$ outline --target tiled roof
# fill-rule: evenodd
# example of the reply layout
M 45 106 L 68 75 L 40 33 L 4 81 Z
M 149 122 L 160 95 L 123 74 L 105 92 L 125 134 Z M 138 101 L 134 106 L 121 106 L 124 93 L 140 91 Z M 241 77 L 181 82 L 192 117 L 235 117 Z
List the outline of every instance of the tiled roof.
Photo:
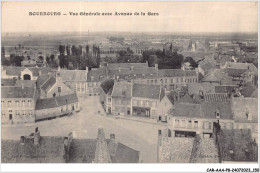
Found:
M 109 79 L 101 83 L 101 87 L 105 93 L 106 94 L 108 94 L 110 90 L 111 91 L 112 91 L 114 84 L 114 80 L 113 79 Z
M 96 139 L 72 139 L 72 141 L 69 154 L 70 154 L 70 163 L 92 163 L 95 157 L 96 143 L 97 143 Z
M 7 163 L 52 163 L 59 162 L 59 157 L 60 159 L 63 155 L 63 148 L 64 138 L 62 137 L 56 137 L 42 136 L 39 145 L 34 145 L 34 138 L 32 137 L 25 137 L 25 143 L 24 145 L 20 145 L 20 141 L 18 140 L 1 140 L 1 152 L 2 150 L 1 156 L 2 162 Z M 57 158 L 58 160 L 54 160 Z
M 53 86 L 56 82 L 56 78 L 51 76 L 52 77 L 48 77 L 50 78 L 44 82 L 41 86 L 42 91 L 43 90 L 47 90 Z
M 60 70 L 59 72 L 62 78 L 63 82 L 72 81 L 86 81 L 87 79 L 87 71 L 85 70 Z
M 43 75 L 41 75 L 38 77 L 36 82 L 37 86 L 38 87 L 39 87 L 49 79 L 49 75 L 47 74 Z
M 243 69 L 248 69 L 252 72 L 256 74 L 258 74 L 258 71 L 254 64 L 250 63 L 239 63 L 231 62 L 227 62 L 226 65 L 227 68 Z
M 203 118 L 203 116 L 201 112 L 201 105 L 199 104 L 190 103 L 186 103 L 178 102 L 174 107 L 171 112 L 171 115 L 177 117 L 192 117 Z
M 229 76 L 234 77 L 242 77 L 243 75 L 248 69 L 244 69 L 230 68 L 225 68 L 224 70 Z
M 257 150 L 258 146 L 254 147 L 255 144 L 254 144 L 252 139 L 250 130 L 234 129 L 232 130 L 221 130 L 220 141 L 220 146 L 222 150 L 222 160 L 225 161 L 257 161 L 257 157 L 255 158 L 251 156 L 256 155 L 257 155 L 258 149 Z M 233 158 L 232 156 L 230 152 L 231 151 L 233 151 Z M 248 152 L 248 157 L 247 155 Z
M 194 101 L 192 97 L 188 94 L 187 94 L 181 98 L 179 102 L 186 103 L 194 103 Z
M 258 90 L 259 89 L 253 86 L 249 85 L 250 86 L 245 86 L 244 88 L 240 90 L 240 93 L 245 97 L 251 97 L 251 96 L 253 93 L 254 92 Z
M 204 93 L 204 97 L 205 101 L 211 101 L 216 102 L 227 101 L 228 99 L 228 95 L 225 93 Z
M 215 92 L 218 93 L 231 93 L 235 91 L 236 90 L 234 89 L 239 87 L 236 85 L 218 85 L 220 86 L 215 86 Z
M 63 96 L 51 98 L 42 99 L 38 99 L 36 104 L 36 108 L 34 109 L 38 110 L 51 108 L 58 107 L 69 104 L 73 103 L 77 103 L 78 102 L 78 98 L 76 94 L 77 93 L 72 93 L 74 94 L 71 94 Z
M 112 97 L 118 97 L 131 98 L 131 85 L 133 84 L 124 81 L 122 82 L 118 82 L 114 83 L 114 85 L 112 93 Z
M 108 141 L 108 146 L 111 158 L 113 164 L 114 163 L 138 163 L 139 161 L 139 151 L 133 149 L 119 142 L 117 143 L 110 140 L 106 140 Z M 113 145 L 115 147 L 109 147 L 109 146 Z
M 1 97 L 4 98 L 32 98 L 34 97 L 35 89 L 34 87 L 23 87 L 25 88 L 19 87 L 13 87 L 7 86 L 9 87 L 1 87 Z
M 152 85 L 142 84 L 134 83 L 133 85 L 132 96 L 134 97 L 138 97 L 154 99 L 160 99 L 160 101 L 162 97 L 161 93 L 161 89 L 160 85 Z
M 235 97 L 233 98 L 232 99 L 232 109 L 234 116 L 235 121 L 240 122 L 252 122 L 257 123 L 258 121 L 258 99 L 256 98 L 252 98 L 246 97 L 248 98 L 242 97 Z M 252 120 L 250 120 L 247 118 L 247 114 L 252 117 Z
M 200 90 L 201 91 L 204 93 L 214 93 L 215 91 L 215 85 L 217 84 L 212 83 L 214 84 L 208 83 L 189 83 L 188 86 L 188 90 L 189 94 L 200 94 Z
M 175 101 L 174 96 L 175 98 L 175 95 L 173 91 L 171 91 L 165 95 L 167 96 L 167 97 L 172 104 L 173 105 Z
M 87 78 L 87 82 L 99 82 L 103 80 L 104 80 L 104 79 L 107 75 L 106 68 L 92 68 L 92 69 L 88 71 Z
M 112 78 L 118 76 L 119 76 L 120 79 L 125 79 L 126 75 L 128 79 L 141 78 L 143 77 L 143 74 L 145 78 L 152 78 L 157 76 L 157 68 L 153 67 L 147 67 L 145 68 L 139 68 L 131 70 L 132 69 L 122 69 L 119 71 L 118 69 L 110 70 L 109 69 L 109 73 L 108 71 L 110 77 Z
M 146 63 L 108 63 L 107 66 L 109 70 L 116 69 L 120 68 L 119 67 L 123 69 L 124 68 L 130 69 L 132 66 L 134 69 L 139 68 L 147 68 L 148 66 L 148 64 Z
M 25 144 L 21 145 L 19 140 L 1 140 L 1 161 L 4 163 L 58 163 L 63 161 L 63 157 L 64 153 L 63 149 L 64 143 L 64 137 L 58 136 L 51 136 L 53 137 L 45 136 L 41 136 L 39 145 L 34 145 L 34 141 L 33 137 L 25 137 Z M 95 157 L 97 139 L 74 139 L 74 137 L 71 141 L 69 153 L 69 163 L 92 163 Z M 119 142 L 115 142 L 108 139 L 106 141 L 108 145 L 110 156 L 113 163 L 139 163 L 139 151 L 133 149 Z
M 219 111 L 220 115 L 220 119 L 226 119 L 231 120 L 233 119 L 233 115 L 231 109 L 231 105 L 230 101 L 224 101 L 222 102 L 203 102 L 201 106 L 202 110 L 200 111 L 202 112 L 204 117 L 207 118 L 212 119 L 216 119 L 216 112 Z
M 169 113 L 173 116 L 180 117 L 194 117 L 201 118 L 216 119 L 216 111 L 219 111 L 220 113 L 220 118 L 223 119 L 231 119 L 233 118 L 231 109 L 231 105 L 230 102 L 204 102 L 200 104 L 178 102 L 171 111 L 171 113 Z
M 39 72 L 41 71 L 41 74 L 49 74 L 47 73 L 51 71 L 51 68 L 45 67 L 38 68 L 36 67 L 19 67 L 7 66 L 3 66 L 4 70 L 6 70 L 6 74 L 12 76 L 20 76 L 21 71 L 22 71 L 27 68 L 27 70 L 28 68 L 31 72 L 32 70 L 33 76 L 39 76 Z
M 161 77 L 184 77 L 197 76 L 196 71 L 194 70 L 190 70 L 174 69 L 162 69 L 158 71 L 158 75 Z
M 224 73 L 225 72 L 221 69 L 216 69 L 210 73 L 206 75 L 205 76 L 202 80 L 204 82 L 221 82 L 221 85 L 233 85 L 234 82 L 233 82 L 231 77 Z
M 1 81 L 1 86 L 15 86 L 16 82 L 16 79 L 6 79 L 2 78 Z
M 17 87 L 22 87 L 22 85 L 26 87 L 34 87 L 36 83 L 36 81 L 32 80 L 17 80 L 16 84 L 14 85 Z
M 200 68 L 204 70 L 204 71 L 206 75 L 211 69 L 215 69 L 215 66 L 208 61 L 207 60 L 203 60 L 203 61 L 199 63 Z

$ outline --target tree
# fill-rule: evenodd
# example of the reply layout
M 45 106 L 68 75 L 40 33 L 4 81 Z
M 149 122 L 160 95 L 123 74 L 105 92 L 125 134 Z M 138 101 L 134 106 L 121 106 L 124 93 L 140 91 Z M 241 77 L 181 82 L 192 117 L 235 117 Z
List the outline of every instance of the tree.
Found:
M 48 55 L 46 58 L 46 62 L 49 63 L 50 61 L 50 57 Z
M 188 62 L 192 65 L 191 66 L 195 68 L 199 66 L 198 65 L 195 60 L 191 57 L 186 57 L 184 60 L 184 62 Z
M 50 56 L 51 61 L 54 61 L 55 57 L 52 53 Z
M 65 50 L 65 46 L 63 45 L 59 45 L 59 49 L 60 55 L 64 55 Z
M 38 58 L 42 63 L 44 59 L 44 57 L 43 56 L 39 56 Z

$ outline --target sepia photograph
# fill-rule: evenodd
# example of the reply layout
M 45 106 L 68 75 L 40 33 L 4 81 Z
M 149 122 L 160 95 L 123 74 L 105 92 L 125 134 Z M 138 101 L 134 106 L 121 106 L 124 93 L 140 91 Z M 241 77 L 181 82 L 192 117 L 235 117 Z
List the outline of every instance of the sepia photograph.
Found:
M 205 1 L 201 2 L 185 1 L 145 2 L 95 1 L 1 1 L 1 164 L 9 166 L 9 170 L 23 162 L 23 165 L 38 164 L 42 166 L 47 163 L 71 166 L 75 163 L 80 166 L 113 164 L 115 168 L 121 164 L 152 166 L 156 163 L 172 166 L 170 171 L 193 171 L 197 165 L 205 164 L 199 171 L 208 172 L 217 172 L 217 168 L 223 168 L 222 172 L 259 172 L 258 157 L 258 1 Z M 176 166 L 183 165 L 181 169 Z M 225 167 L 215 166 L 220 164 Z

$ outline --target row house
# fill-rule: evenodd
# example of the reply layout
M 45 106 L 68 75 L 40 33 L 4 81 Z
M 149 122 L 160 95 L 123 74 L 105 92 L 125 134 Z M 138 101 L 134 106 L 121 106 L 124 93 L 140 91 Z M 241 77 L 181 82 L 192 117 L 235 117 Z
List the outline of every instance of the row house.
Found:
M 187 102 L 183 102 L 181 101 L 174 105 L 171 111 L 169 112 L 170 118 L 169 126 L 173 134 L 178 137 L 181 136 L 195 136 L 197 133 L 204 137 L 211 137 L 213 132 L 213 122 L 219 122 L 222 129 L 233 129 L 234 123 L 233 116 L 231 108 L 231 102 L 227 95 L 228 94 L 218 94 L 206 93 L 204 99 L 203 103 L 196 103 L 191 101 Z
M 160 85 L 155 85 L 139 84 L 135 83 L 133 84 L 132 93 L 132 114 L 133 116 L 137 116 L 153 118 L 157 118 L 158 114 L 158 109 L 160 101 L 161 101 L 165 94 L 163 89 L 162 89 Z
M 23 67 L 5 66 L 1 66 L 1 78 L 5 79 L 12 78 L 24 80 L 37 80 L 37 79 L 40 75 L 47 74 L 51 71 L 51 68 L 45 67 L 37 68 L 39 67 Z
M 35 122 L 35 106 L 37 101 L 38 95 L 38 93 L 35 86 L 33 87 L 27 87 L 21 86 L 23 87 L 8 86 L 6 87 L 2 86 L 1 89 L 2 90 L 1 95 L 1 119 L 2 123 L 24 123 Z
M 36 115 L 35 117 L 35 121 L 43 120 L 53 118 L 60 116 L 66 115 L 70 113 L 71 112 L 76 112 L 80 111 L 80 106 L 78 98 L 76 93 L 71 93 L 73 94 L 68 94 L 66 95 L 49 98 L 38 99 L 35 108 Z
M 186 86 L 190 83 L 197 83 L 198 81 L 198 70 L 191 70 L 173 69 L 162 69 L 158 71 L 158 79 L 157 79 L 160 85 L 161 85 L 167 90 L 173 90 L 182 86 Z M 154 81 L 149 81 L 149 83 L 152 83 Z
M 101 91 L 100 100 L 105 110 L 109 114 L 119 115 L 134 116 L 156 118 L 158 115 L 158 107 L 160 102 L 164 96 L 164 91 L 162 90 L 160 85 L 153 85 L 141 84 L 124 81 L 118 82 L 115 80 L 107 80 L 101 84 Z

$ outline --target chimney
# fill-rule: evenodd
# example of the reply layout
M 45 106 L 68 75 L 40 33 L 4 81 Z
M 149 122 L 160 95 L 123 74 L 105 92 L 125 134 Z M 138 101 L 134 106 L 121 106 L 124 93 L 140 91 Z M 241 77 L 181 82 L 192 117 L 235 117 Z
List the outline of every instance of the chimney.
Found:
M 121 67 L 119 65 L 118 69 L 119 73 L 121 71 Z
M 88 67 L 86 65 L 86 73 L 88 73 Z
M 130 71 L 133 71 L 134 67 L 132 65 L 130 69 L 132 70 Z
M 20 144 L 23 145 L 25 144 L 25 138 L 26 137 L 22 136 L 20 138 Z
M 38 145 L 40 141 L 40 132 L 38 131 L 38 127 L 35 128 L 34 139 L 34 145 Z
M 39 72 L 39 76 L 43 75 L 42 74 L 41 69 Z
M 111 141 L 115 141 L 115 134 L 110 134 L 110 139 Z

